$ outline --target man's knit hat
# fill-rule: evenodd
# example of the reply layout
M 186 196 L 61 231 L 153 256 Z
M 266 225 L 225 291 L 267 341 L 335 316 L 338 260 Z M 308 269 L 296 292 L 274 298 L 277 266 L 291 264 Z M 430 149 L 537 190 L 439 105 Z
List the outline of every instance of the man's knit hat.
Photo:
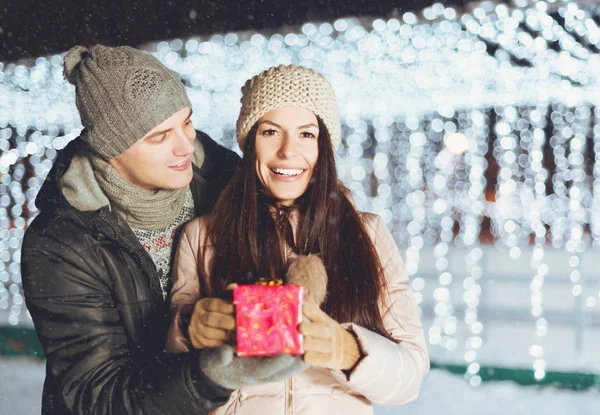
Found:
M 151 130 L 181 109 L 191 104 L 178 74 L 168 69 L 151 55 L 127 46 L 111 47 L 97 45 L 90 48 L 76 46 L 70 49 L 64 58 L 64 76 L 72 84 L 76 86 L 76 103 L 79 110 L 82 123 L 85 129 L 81 137 L 99 154 L 107 159 L 113 158 L 123 153 Z
M 320 74 L 310 69 L 293 65 L 281 65 L 264 71 L 247 81 L 242 89 L 241 110 L 236 127 L 236 132 L 239 145 L 243 151 L 246 138 L 254 124 L 265 114 L 274 109 L 282 107 L 300 107 L 311 111 L 322 119 L 329 133 L 334 151 L 340 146 L 340 123 L 338 107 L 333 89 L 327 80 Z

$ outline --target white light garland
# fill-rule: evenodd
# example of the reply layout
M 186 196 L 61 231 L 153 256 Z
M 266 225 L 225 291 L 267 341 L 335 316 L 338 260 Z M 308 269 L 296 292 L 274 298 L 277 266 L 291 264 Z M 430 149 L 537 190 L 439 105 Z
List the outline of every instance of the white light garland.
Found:
M 398 133 L 397 147 L 394 155 L 397 163 L 395 176 L 397 180 L 395 197 L 406 202 L 394 204 L 394 217 L 406 218 L 399 222 L 406 229 L 402 233 L 407 240 L 404 245 L 408 245 L 405 256 L 407 273 L 411 282 L 416 301 L 419 306 L 424 301 L 422 292 L 425 287 L 425 279 L 418 274 L 421 250 L 425 244 L 424 237 L 424 232 L 426 225 L 426 193 L 422 190 L 424 183 L 424 164 L 425 148 L 428 141 L 424 132 L 419 129 L 420 125 L 417 117 L 408 117 L 404 122 L 404 127 Z
M 549 244 L 569 251 L 571 292 L 581 303 L 576 323 L 583 333 L 586 313 L 600 302 L 600 291 L 591 295 L 585 290 L 581 254 L 600 247 L 600 119 L 596 106 L 600 100 L 600 30 L 595 20 L 600 14 L 596 7 L 572 4 L 517 1 L 515 7 L 485 2 L 462 14 L 437 3 L 419 14 L 409 13 L 389 19 L 342 19 L 332 22 L 310 23 L 278 33 L 238 33 L 165 41 L 146 48 L 183 78 L 194 106 L 193 124 L 227 147 L 239 150 L 234 139 L 234 122 L 239 110 L 240 85 L 265 67 L 293 62 L 319 70 L 333 83 L 340 105 L 344 141 L 337 157 L 340 176 L 352 191 L 359 208 L 380 214 L 405 252 L 407 273 L 424 319 L 432 322 L 427 331 L 432 353 L 438 349 L 467 363 L 466 377 L 473 386 L 480 384 L 480 368 L 485 330 L 480 308 L 492 270 L 486 269 L 481 239 L 484 218 L 491 221 L 496 244 L 517 259 L 533 240 L 529 297 L 536 337 L 529 349 L 536 378 L 544 378 L 548 365 L 544 341 L 549 329 L 543 298 Z M 33 200 L 58 151 L 82 131 L 74 102 L 74 88 L 62 79 L 62 56 L 38 58 L 33 66 L 0 64 L 0 317 L 5 311 L 7 324 L 28 324 L 21 290 L 19 249 L 25 228 L 37 212 Z M 465 273 L 455 272 L 451 262 L 454 249 L 465 249 Z M 433 247 L 435 276 L 421 273 L 427 248 Z M 488 161 L 495 160 L 499 167 L 495 192 L 489 193 L 487 178 L 492 174 Z M 593 166 L 586 161 L 586 136 L 593 137 Z M 557 12 L 564 20 L 564 26 L 551 17 Z
M 434 161 L 436 168 L 435 173 L 430 175 L 427 185 L 431 192 L 431 201 L 430 206 L 431 214 L 436 220 L 435 226 L 439 229 L 438 240 L 434 248 L 435 266 L 438 277 L 438 287 L 434 290 L 433 295 L 435 302 L 435 316 L 433 325 L 430 329 L 430 343 L 435 344 L 439 336 L 439 342 L 446 350 L 453 351 L 457 349 L 458 344 L 455 336 L 457 329 L 457 319 L 454 314 L 455 308 L 451 288 L 454 277 L 449 266 L 448 254 L 454 238 L 454 229 L 455 221 L 454 217 L 456 158 L 442 142 L 442 135 L 456 133 L 456 126 L 451 121 L 445 122 L 442 117 L 435 117 L 431 123 L 432 130 L 429 135 L 429 139 L 440 143 L 441 147 Z M 453 110 L 449 108 L 444 113 L 450 117 L 453 116 Z
M 522 236 L 521 229 L 524 209 L 519 198 L 519 194 L 522 187 L 522 172 L 517 160 L 521 153 L 518 135 L 519 129 L 518 125 L 521 120 L 516 107 L 512 106 L 495 109 L 497 119 L 495 126 L 495 133 L 497 137 L 494 144 L 493 152 L 499 167 L 499 172 L 497 178 L 497 187 L 494 213 L 492 218 L 497 237 L 496 241 L 501 246 L 507 247 L 512 258 L 519 258 L 521 254 L 521 243 Z
M 464 188 L 460 195 L 460 210 L 462 211 L 460 227 L 460 232 L 457 238 L 458 245 L 469 249 L 466 258 L 466 272 L 463 279 L 462 286 L 464 290 L 463 300 L 466 306 L 464 321 L 470 332 L 465 344 L 467 350 L 463 358 L 468 365 L 466 376 L 472 386 L 477 386 L 482 382 L 479 373 L 480 366 L 477 360 L 477 354 L 483 343 L 483 325 L 479 317 L 478 309 L 482 288 L 480 281 L 483 275 L 483 252 L 480 246 L 479 238 L 485 203 L 485 193 L 486 181 L 484 173 L 487 168 L 487 162 L 485 156 L 488 150 L 487 138 L 489 134 L 487 115 L 480 111 L 475 111 L 468 113 L 461 113 L 458 118 L 463 136 L 466 140 L 467 145 L 465 157 L 466 181 Z
M 525 173 L 524 191 L 521 196 L 523 206 L 530 206 L 525 211 L 525 217 L 530 226 L 530 231 L 534 236 L 534 246 L 530 263 L 534 273 L 530 286 L 531 298 L 531 313 L 535 320 L 536 329 L 535 334 L 540 339 L 530 347 L 530 354 L 534 360 L 533 365 L 534 377 L 539 380 L 545 378 L 546 368 L 543 340 L 548 332 L 548 321 L 544 318 L 543 291 L 544 282 L 548 271 L 548 267 L 544 260 L 547 233 L 543 220 L 548 211 L 545 182 L 548 174 L 543 165 L 544 157 L 543 149 L 546 143 L 546 139 L 544 129 L 546 125 L 547 107 L 529 108 L 524 116 L 529 125 L 521 133 L 521 140 L 525 145 L 528 154 Z
M 570 255 L 569 264 L 571 268 L 570 279 L 572 283 L 572 293 L 575 298 L 575 310 L 576 326 L 575 346 L 577 351 L 581 352 L 583 348 L 584 317 L 583 312 L 584 303 L 583 296 L 584 276 L 581 270 L 581 255 L 586 249 L 584 238 L 584 227 L 587 220 L 587 211 L 584 206 L 584 198 L 587 192 L 586 185 L 587 177 L 584 166 L 584 156 L 587 144 L 586 135 L 591 115 L 589 107 L 580 107 L 573 111 L 568 111 L 564 118 L 572 124 L 560 132 L 569 138 L 568 173 L 567 179 L 571 182 L 568 195 L 569 199 L 568 215 L 569 229 L 569 239 L 565 246 Z

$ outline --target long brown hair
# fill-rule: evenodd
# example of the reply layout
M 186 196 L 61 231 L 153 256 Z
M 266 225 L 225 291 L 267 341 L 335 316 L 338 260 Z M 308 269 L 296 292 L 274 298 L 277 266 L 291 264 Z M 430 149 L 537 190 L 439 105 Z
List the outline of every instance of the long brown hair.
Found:
M 319 128 L 318 146 L 319 152 L 315 170 L 307 190 L 295 203 L 300 212 L 296 240 L 299 246 L 290 237 L 286 238 L 291 248 L 300 255 L 320 254 L 328 274 L 327 297 L 322 307 L 325 312 L 339 322 L 352 322 L 392 339 L 384 327 L 378 305 L 387 291 L 381 263 L 374 246 L 357 211 L 348 197 L 348 191 L 338 180 L 330 137 L 325 124 L 317 116 Z M 234 176 L 219 198 L 208 219 L 207 235 L 215 254 L 209 266 L 209 276 L 204 274 L 203 261 L 199 260 L 199 272 L 207 288 L 207 294 L 215 296 L 221 294 L 229 283 L 252 283 L 261 277 L 276 277 L 284 279 L 286 267 L 284 253 L 279 247 L 278 227 L 271 213 L 272 207 L 271 201 L 262 192 L 257 178 L 255 145 L 257 124 L 251 130 L 245 142 L 244 156 Z M 204 254 L 201 249 L 199 259 Z

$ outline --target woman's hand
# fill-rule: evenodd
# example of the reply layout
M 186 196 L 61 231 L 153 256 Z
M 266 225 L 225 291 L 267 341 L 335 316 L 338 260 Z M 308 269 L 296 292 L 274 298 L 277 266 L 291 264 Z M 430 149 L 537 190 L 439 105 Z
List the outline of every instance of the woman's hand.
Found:
M 228 343 L 233 343 L 235 339 L 235 331 L 236 327 L 235 314 L 235 310 L 234 305 L 220 298 L 203 298 L 196 303 L 193 311 L 188 329 L 189 338 L 192 344 L 196 349 L 211 348 L 218 347 Z
M 353 368 L 361 357 L 361 353 L 357 340 L 353 334 L 345 329 L 337 322 L 331 318 L 316 305 L 310 301 L 305 301 L 303 305 L 303 312 L 304 320 L 300 325 L 300 331 L 303 335 L 304 361 L 308 364 L 317 367 L 322 367 L 337 370 L 349 370 Z

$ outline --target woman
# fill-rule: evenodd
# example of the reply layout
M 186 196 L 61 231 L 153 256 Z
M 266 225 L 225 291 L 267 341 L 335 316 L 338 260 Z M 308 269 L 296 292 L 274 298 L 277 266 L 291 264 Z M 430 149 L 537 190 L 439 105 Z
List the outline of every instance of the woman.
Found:
M 310 299 L 303 305 L 303 321 L 300 326 L 307 369 L 285 381 L 242 387 L 215 414 L 317 414 L 321 413 L 372 414 L 371 402 L 381 405 L 397 405 L 415 400 L 429 365 L 423 333 L 405 269 L 391 234 L 378 216 L 357 211 L 337 177 L 333 152 L 340 144 L 340 124 L 334 92 L 325 78 L 312 70 L 296 66 L 278 66 L 263 72 L 248 81 L 242 90 L 242 108 L 237 124 L 237 138 L 244 155 L 238 170 L 218 201 L 211 215 L 194 220 L 186 227 L 176 256 L 172 302 L 174 317 L 166 348 L 170 352 L 185 352 L 191 346 L 196 348 L 215 347 L 235 342 L 234 306 L 222 295 L 230 284 L 255 282 L 262 277 L 292 280 L 307 286 Z M 191 315 L 188 343 L 182 335 L 181 316 Z

